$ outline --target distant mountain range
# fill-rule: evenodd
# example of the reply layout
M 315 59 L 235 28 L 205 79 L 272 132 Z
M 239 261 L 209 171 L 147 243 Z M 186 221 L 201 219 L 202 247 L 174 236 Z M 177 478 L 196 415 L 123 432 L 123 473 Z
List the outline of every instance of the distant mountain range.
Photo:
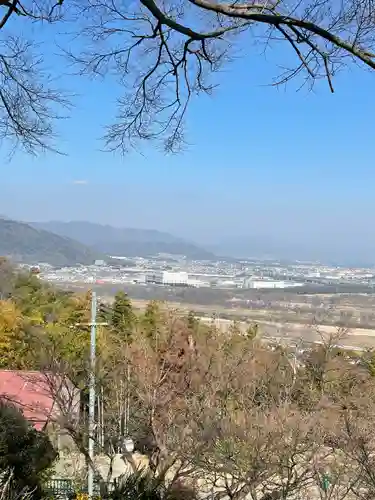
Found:
M 17 261 L 31 263 L 45 262 L 57 266 L 73 265 L 77 263 L 84 264 L 92 264 L 94 260 L 102 257 L 101 253 L 91 249 L 84 245 L 67 237 L 63 237 L 39 228 L 32 227 L 28 224 L 11 220 L 4 218 L 0 218 L 0 255 L 10 257 Z
M 208 260 L 215 259 L 215 254 L 192 243 L 176 237 L 168 233 L 155 230 L 146 229 L 118 228 L 107 225 L 102 225 L 94 223 L 81 221 L 64 222 L 54 221 L 49 222 L 44 222 L 30 223 L 30 225 L 39 230 L 44 230 L 65 237 L 75 240 L 98 252 L 104 253 L 108 255 L 133 257 L 138 256 L 145 257 L 155 255 L 159 253 L 165 253 L 177 255 L 186 255 L 189 259 L 204 260 Z
M 366 241 L 366 249 L 361 244 L 363 238 L 350 238 L 340 234 L 333 241 L 326 237 L 321 238 L 292 236 L 268 235 L 263 234 L 244 237 L 232 237 L 221 241 L 215 245 L 209 245 L 209 249 L 219 255 L 228 255 L 238 259 L 242 258 L 271 259 L 287 262 L 303 261 L 320 262 L 334 266 L 373 267 L 375 260 L 375 243 L 371 241 Z
M 63 222 L 53 221 L 49 222 L 27 223 L 12 220 L 0 215 L 0 255 L 9 256 L 18 261 L 31 263 L 46 262 L 56 266 L 80 264 L 91 264 L 97 259 L 105 258 L 110 255 L 131 257 L 138 256 L 146 257 L 162 253 L 185 255 L 190 259 L 203 260 L 216 260 L 218 255 L 227 255 L 237 258 L 262 258 L 271 257 L 288 261 L 301 260 L 316 261 L 337 264 L 372 266 L 374 261 L 375 247 L 369 247 L 366 255 L 361 254 L 360 260 L 356 241 L 345 246 L 339 241 L 336 248 L 321 250 L 319 242 L 307 241 L 287 242 L 275 237 L 231 238 L 216 245 L 205 248 L 167 233 L 155 230 L 124 228 L 119 228 L 87 222 Z

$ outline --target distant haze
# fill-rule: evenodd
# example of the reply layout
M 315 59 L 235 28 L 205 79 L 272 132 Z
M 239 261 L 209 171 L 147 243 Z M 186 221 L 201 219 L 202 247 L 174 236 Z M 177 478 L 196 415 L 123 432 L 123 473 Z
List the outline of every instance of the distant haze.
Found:
M 178 155 L 166 155 L 151 141 L 124 156 L 103 153 L 103 125 L 112 124 L 116 115 L 114 104 L 122 94 L 114 79 L 97 80 L 74 78 L 70 71 L 58 83 L 75 97 L 71 120 L 59 120 L 56 147 L 67 155 L 44 154 L 36 158 L 18 151 L 12 162 L 1 161 L 0 212 L 19 221 L 84 221 L 126 228 L 155 229 L 220 253 L 243 255 L 270 255 L 294 258 L 357 263 L 375 263 L 375 199 L 373 74 L 356 67 L 337 73 L 334 80 L 335 93 L 331 94 L 326 81 L 317 82 L 312 93 L 306 85 L 301 89 L 302 78 L 295 80 L 284 88 L 268 85 L 284 71 L 275 63 L 294 61 L 294 55 L 281 43 L 279 48 L 260 57 L 251 49 L 248 57 L 234 59 L 232 64 L 213 78 L 212 84 L 221 83 L 212 96 L 193 98 L 186 120 L 187 149 Z M 45 61 L 47 68 L 55 68 L 51 59 Z
M 281 239 L 265 238 L 254 236 L 253 238 L 249 237 L 237 237 L 222 241 L 214 245 L 209 245 L 210 250 L 235 257 L 270 257 L 278 259 L 314 261 L 321 261 L 322 263 L 355 266 L 371 266 L 375 265 L 375 244 L 368 248 L 364 249 L 356 245 L 356 242 L 349 243 L 345 242 L 330 246 L 325 245 L 318 239 L 315 241 L 285 241 Z
M 167 253 L 177 255 L 184 255 L 191 259 L 202 260 L 211 260 L 216 258 L 214 254 L 192 243 L 176 237 L 168 233 L 152 230 L 128 228 L 117 228 L 107 225 L 103 225 L 82 221 L 61 222 L 57 221 L 51 221 L 49 222 L 34 222 L 30 224 L 37 229 L 41 229 L 61 236 L 70 238 L 79 242 L 97 251 L 113 256 L 127 256 L 132 257 L 139 256 L 144 257 L 154 255 L 161 253 Z
M 263 237 L 256 236 L 247 238 L 233 237 L 209 244 L 194 243 L 167 233 L 152 229 L 117 228 L 109 225 L 99 225 L 91 222 L 77 221 L 68 222 L 50 221 L 51 222 L 31 223 L 36 227 L 64 236 L 74 239 L 99 251 L 115 255 L 142 256 L 159 253 L 167 253 L 184 254 L 191 258 L 202 259 L 214 259 L 215 255 L 242 258 L 270 258 L 292 260 L 320 261 L 335 264 L 360 265 L 373 265 L 375 252 L 366 255 L 362 253 L 362 257 L 355 257 L 358 253 L 355 239 L 351 247 L 337 242 L 336 248 L 322 250 L 321 241 L 300 241 L 288 243 L 281 238 Z
M 370 197 L 364 198 L 353 207 L 349 203 L 340 207 L 340 211 L 329 210 L 327 196 L 320 193 L 319 209 L 313 209 L 310 199 L 304 200 L 301 193 L 296 193 L 295 199 L 282 202 L 280 198 L 275 200 L 269 196 L 261 199 L 259 192 L 244 199 L 242 191 L 225 192 L 199 184 L 185 187 L 175 191 L 172 198 L 168 197 L 168 187 L 159 186 L 157 190 L 129 183 L 129 185 L 53 184 L 5 184 L 0 187 L 0 213 L 17 220 L 30 221 L 86 221 L 117 227 L 157 230 L 220 255 L 258 257 L 269 256 L 280 258 L 367 265 L 375 263 L 375 237 L 372 233 Z

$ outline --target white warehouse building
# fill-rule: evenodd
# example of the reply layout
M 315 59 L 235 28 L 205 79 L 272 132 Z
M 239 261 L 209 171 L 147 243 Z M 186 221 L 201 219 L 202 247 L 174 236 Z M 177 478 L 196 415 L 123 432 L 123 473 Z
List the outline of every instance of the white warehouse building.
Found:
M 188 273 L 186 272 L 157 271 L 155 271 L 147 275 L 146 280 L 147 283 L 152 283 L 164 285 L 179 286 L 188 286 Z
M 298 283 L 290 281 L 272 280 L 264 280 L 262 279 L 258 280 L 250 278 L 246 278 L 243 283 L 243 288 L 258 289 L 276 289 L 289 288 L 303 286 L 303 283 Z

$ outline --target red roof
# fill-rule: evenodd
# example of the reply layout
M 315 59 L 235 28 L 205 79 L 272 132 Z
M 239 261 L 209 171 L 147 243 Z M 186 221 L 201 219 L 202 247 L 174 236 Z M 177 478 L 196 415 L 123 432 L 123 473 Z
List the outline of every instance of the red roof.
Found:
M 51 380 L 50 375 L 40 372 L 16 371 L 0 370 L 0 397 L 5 399 L 20 407 L 26 419 L 30 421 L 38 431 L 43 429 L 52 416 L 54 405 L 53 389 L 49 381 Z

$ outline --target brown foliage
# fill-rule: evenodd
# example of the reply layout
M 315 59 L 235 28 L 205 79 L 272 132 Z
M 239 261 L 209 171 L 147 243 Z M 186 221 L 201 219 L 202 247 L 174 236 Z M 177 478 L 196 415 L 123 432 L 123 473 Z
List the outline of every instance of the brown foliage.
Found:
M 142 403 L 156 444 L 158 461 L 154 464 L 161 470 L 173 464 L 179 475 L 193 477 L 201 489 L 218 497 L 265 499 L 294 498 L 299 495 L 319 495 L 322 491 L 320 486 L 323 473 L 330 473 L 330 492 L 336 492 L 334 498 L 343 498 L 357 487 L 356 494 L 373 491 L 372 477 L 365 470 L 371 470 L 374 447 L 369 429 L 373 421 L 374 386 L 373 379 L 365 369 L 335 352 L 331 341 L 301 356 L 296 374 L 289 349 L 271 349 L 258 341 L 247 338 L 234 331 L 227 337 L 212 328 L 189 331 L 185 324 L 171 315 L 165 315 L 163 327 L 152 341 L 140 331 L 128 354 L 131 367 L 134 391 Z M 344 468 L 345 459 L 351 460 Z
M 158 475 L 167 473 L 168 481 L 199 489 L 203 496 L 211 495 L 213 499 L 228 497 L 232 499 L 271 500 L 312 498 L 353 499 L 369 499 L 375 495 L 375 442 L 372 431 L 375 414 L 375 381 L 367 364 L 358 357 L 337 349 L 335 339 L 325 339 L 322 344 L 302 351 L 287 346 L 272 348 L 253 336 L 242 335 L 234 326 L 229 335 L 181 316 L 174 311 L 162 310 L 153 303 L 146 318 L 140 317 L 133 325 L 131 341 L 108 329 L 99 330 L 98 358 L 96 369 L 97 393 L 102 403 L 101 411 L 104 420 L 98 423 L 95 439 L 98 452 L 113 457 L 115 453 L 122 453 L 122 439 L 129 434 L 134 437 L 137 445 L 146 437 L 151 470 Z M 64 380 L 81 380 L 85 389 L 86 360 L 60 357 L 59 344 L 52 344 L 50 349 L 41 349 L 45 364 L 49 384 Z M 70 433 L 81 452 L 87 457 L 87 421 L 70 418 L 73 399 L 64 400 L 55 385 L 52 392 L 60 409 L 56 421 Z M 331 478 L 325 490 L 320 484 L 326 473 Z

